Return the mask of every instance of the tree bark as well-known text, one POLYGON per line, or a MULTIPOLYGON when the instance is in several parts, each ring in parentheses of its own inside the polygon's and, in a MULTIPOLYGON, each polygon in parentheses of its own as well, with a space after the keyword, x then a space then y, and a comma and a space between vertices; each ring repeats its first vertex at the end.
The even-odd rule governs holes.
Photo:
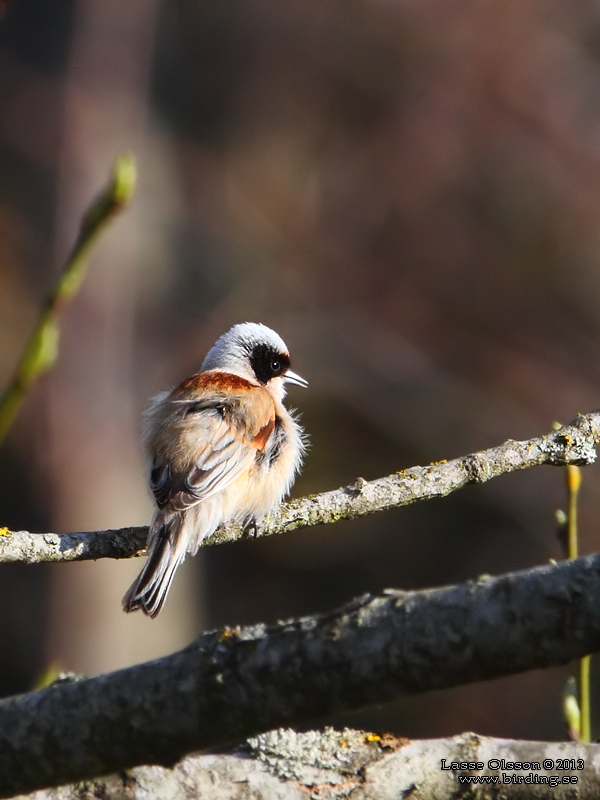
POLYGON ((60 683, 49 688, 0 701, 0 797, 108 774, 143 764, 173 765, 188 753, 233 742, 280 725, 295 725, 390 699, 401 694, 451 686, 566 662, 600 649, 600 554, 494 578, 487 576, 462 585, 420 592, 386 591, 378 596, 364 596, 332 613, 279 623, 209 632, 175 655, 95 678, 60 683))
POLYGON ((357 800, 393 800, 410 796, 411 800, 447 800, 486 788, 510 800, 543 798, 557 800, 595 796, 600 780, 599 746, 570 743, 527 742, 489 738, 467 733, 449 739, 417 741, 347 729, 339 731, 328 728, 321 731, 296 732, 289 729, 280 729, 251 739, 229 752, 187 757, 172 768, 142 767, 104 779, 42 791, 14 800, 120 800, 144 797, 179 800, 195 797, 213 800, 331 800, 347 797, 357 800), (506 766, 518 762, 522 768, 506 766))
MULTIPOLYGON (((556 466, 592 464, 596 458, 596 447, 600 437, 600 411, 578 417, 574 422, 544 436, 522 441, 509 440, 499 446, 449 461, 407 469, 386 477, 371 481, 358 478, 350 486, 284 503, 257 526, 255 537, 278 534, 304 527, 330 523, 362 516, 428 499, 445 496, 469 483, 481 483, 503 474, 530 467, 545 464, 556 466)), ((124 529, 62 534, 0 531, 0 562, 36 563, 42 561, 58 562, 104 558, 124 558, 143 555, 148 531, 148 527, 129 527, 124 529)), ((203 545, 226 543, 240 538, 245 534, 239 526, 227 525, 219 528, 203 545)))

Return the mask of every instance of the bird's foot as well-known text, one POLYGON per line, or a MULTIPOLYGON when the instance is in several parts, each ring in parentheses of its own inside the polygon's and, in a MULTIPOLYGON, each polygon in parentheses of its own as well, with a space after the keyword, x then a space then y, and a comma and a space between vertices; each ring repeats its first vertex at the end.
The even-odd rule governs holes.
POLYGON ((254 539, 257 538, 257 532, 258 528, 257 526, 257 522, 255 518, 250 518, 243 526, 243 534, 244 538, 254 539))

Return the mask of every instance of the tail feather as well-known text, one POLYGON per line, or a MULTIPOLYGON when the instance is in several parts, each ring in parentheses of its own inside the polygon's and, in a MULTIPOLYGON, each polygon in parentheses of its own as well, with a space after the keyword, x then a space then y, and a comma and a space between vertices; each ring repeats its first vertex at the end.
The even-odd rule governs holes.
POLYGON ((184 515, 176 514, 166 520, 158 520, 151 526, 150 541, 150 551, 146 562, 140 574, 125 594, 122 602, 123 610, 128 613, 140 609, 148 616, 155 617, 161 609, 167 596, 176 570, 185 557, 187 548, 187 538, 184 534, 184 515))

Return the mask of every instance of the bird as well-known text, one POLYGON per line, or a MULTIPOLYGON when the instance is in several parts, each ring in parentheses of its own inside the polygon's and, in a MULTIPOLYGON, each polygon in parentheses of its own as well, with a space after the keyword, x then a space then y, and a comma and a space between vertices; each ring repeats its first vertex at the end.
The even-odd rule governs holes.
POLYGON ((283 405, 287 383, 307 387, 308 382, 290 369, 289 350, 278 334, 263 324, 246 322, 234 326, 220 337, 205 357, 200 370, 171 390, 157 394, 145 414, 144 445, 150 462, 149 485, 156 503, 149 529, 147 562, 121 602, 126 613, 140 610, 149 617, 155 617, 163 606, 177 569, 188 553, 195 554, 200 544, 224 522, 241 523, 246 530, 254 530, 263 517, 280 502, 290 489, 301 467, 308 440, 294 413, 283 405))

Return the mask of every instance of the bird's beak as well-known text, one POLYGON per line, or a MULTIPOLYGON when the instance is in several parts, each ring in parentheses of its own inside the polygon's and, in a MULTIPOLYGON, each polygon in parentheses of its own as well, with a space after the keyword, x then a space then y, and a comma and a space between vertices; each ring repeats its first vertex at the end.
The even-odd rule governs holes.
POLYGON ((286 370, 288 371, 283 375, 284 383, 290 383, 298 385, 304 388, 308 386, 308 382, 303 378, 297 374, 290 370, 286 370))

